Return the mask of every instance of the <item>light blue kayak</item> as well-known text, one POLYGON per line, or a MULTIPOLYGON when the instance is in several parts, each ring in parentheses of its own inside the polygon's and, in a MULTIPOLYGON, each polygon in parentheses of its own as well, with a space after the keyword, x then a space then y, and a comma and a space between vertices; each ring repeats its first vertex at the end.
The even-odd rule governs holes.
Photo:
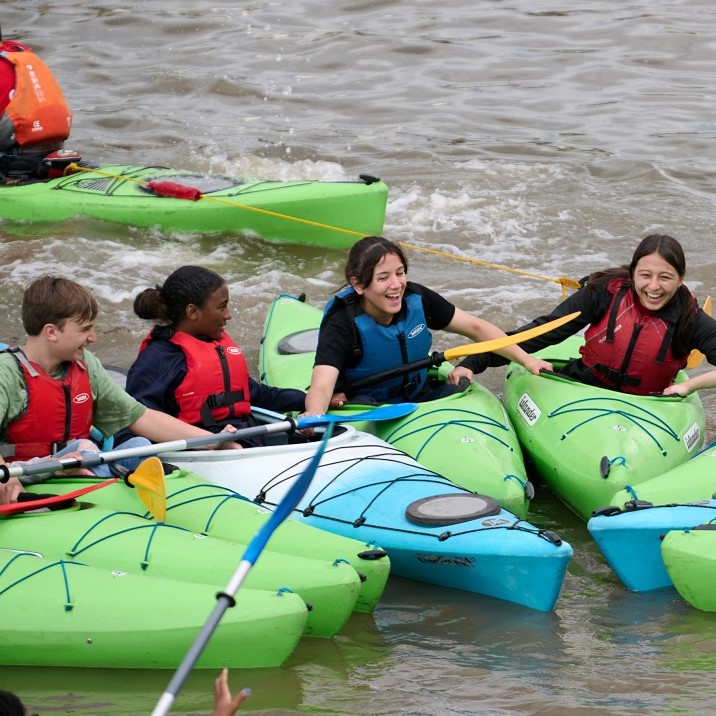
POLYGON ((616 509, 593 516, 587 523, 588 530, 610 566, 626 588, 635 591, 646 591, 673 586, 672 581, 664 565, 661 548, 663 538, 670 530, 683 530, 716 519, 716 500, 712 499, 692 503, 676 505, 647 505, 637 509, 622 511, 616 509))
MULTIPOLYGON (((573 549, 552 532, 541 530, 501 508, 495 499, 476 495, 418 464, 414 459, 374 436, 344 425, 337 428, 327 447, 311 486, 292 517, 324 530, 363 541, 367 548, 378 545, 388 553, 393 574, 490 596, 549 612, 556 603, 573 549)), ((277 504, 314 454, 313 444, 258 447, 242 451, 185 451, 166 454, 163 458, 216 484, 241 493, 269 507, 277 504)))
POLYGON ((662 558, 662 538, 671 530, 683 530, 716 519, 716 443, 713 443, 684 463, 662 474, 638 484, 628 485, 613 497, 610 504, 598 510, 588 523, 587 527, 609 564, 626 587, 635 591, 644 591, 673 585, 662 558))

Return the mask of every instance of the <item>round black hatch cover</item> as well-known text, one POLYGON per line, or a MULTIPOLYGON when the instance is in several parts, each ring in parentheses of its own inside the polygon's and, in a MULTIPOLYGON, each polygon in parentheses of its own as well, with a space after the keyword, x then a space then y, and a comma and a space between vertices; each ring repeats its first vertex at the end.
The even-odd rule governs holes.
POLYGON ((501 509, 496 499, 490 497, 472 493, 452 493, 448 494, 436 495, 414 501, 406 509, 406 518, 412 523, 421 525, 444 526, 464 522, 475 519, 499 514, 501 509))
POLYGON ((316 351, 318 340, 319 329, 309 329, 290 334, 281 339, 277 347, 279 354, 286 355, 302 354, 316 351))

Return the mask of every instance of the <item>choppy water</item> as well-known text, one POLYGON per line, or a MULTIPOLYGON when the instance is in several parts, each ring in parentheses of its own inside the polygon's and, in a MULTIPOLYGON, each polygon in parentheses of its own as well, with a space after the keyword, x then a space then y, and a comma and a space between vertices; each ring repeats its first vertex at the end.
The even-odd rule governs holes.
MULTIPOLYGON (((391 187, 385 234, 393 239, 552 277, 580 277, 592 269, 627 261, 636 242, 650 231, 672 233, 687 250, 690 288, 703 297, 716 291, 713 251, 716 7, 705 0, 450 0, 441 4, 422 0, 302 0, 246 3, 175 0, 135 2, 6 0, 0 4, 3 35, 29 43, 54 69, 76 114, 71 145, 95 161, 157 164, 270 178, 344 179, 365 172, 381 176, 391 187)), ((604 564, 581 523, 541 492, 530 519, 558 530, 576 549, 556 612, 547 615, 395 578, 374 616, 355 617, 337 640, 304 643, 283 669, 234 675, 231 681, 254 690, 246 712, 355 714, 562 714, 711 713, 716 705, 716 617, 691 611, 672 590, 644 596, 624 592, 604 564)), ((98 353, 106 362, 126 368, 145 329, 131 312, 132 297, 184 263, 200 263, 223 273, 233 290, 233 331, 255 363, 266 304, 279 292, 304 292, 319 305, 339 283, 344 254, 275 245, 236 236, 172 235, 82 221, 58 225, 0 224, 0 335, 21 336, 18 310, 21 290, 31 278, 53 270, 92 285, 102 304, 98 353)), ((2 668, 2 687, 16 689, 41 713, 147 713, 166 684, 170 674, 2 668)), ((556 284, 414 251, 410 276, 441 291, 461 306, 510 329, 549 307, 560 298, 556 284)), ((208 712, 211 674, 196 673, 182 693, 176 712, 208 712)), ((502 373, 494 370, 482 379, 499 392, 502 373)), ((716 402, 708 397, 711 434, 716 402)))

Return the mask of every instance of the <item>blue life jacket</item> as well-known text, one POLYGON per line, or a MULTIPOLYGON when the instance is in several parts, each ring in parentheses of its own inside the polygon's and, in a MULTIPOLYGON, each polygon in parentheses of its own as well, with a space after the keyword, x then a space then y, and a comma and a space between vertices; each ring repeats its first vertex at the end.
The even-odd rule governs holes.
MULTIPOLYGON (((360 348, 353 351, 359 358, 357 365, 344 368, 341 381, 348 386, 359 379, 424 358, 428 355, 432 344, 432 337, 428 329, 421 296, 416 293, 406 293, 403 298, 404 309, 400 321, 387 325, 381 325, 366 313, 356 314, 357 295, 353 288, 346 288, 327 304, 324 316, 334 309, 334 303, 343 303, 358 332, 360 348)), ((411 400, 421 392, 427 380, 427 367, 386 380, 378 384, 361 388, 360 395, 367 396, 379 403, 411 400)))

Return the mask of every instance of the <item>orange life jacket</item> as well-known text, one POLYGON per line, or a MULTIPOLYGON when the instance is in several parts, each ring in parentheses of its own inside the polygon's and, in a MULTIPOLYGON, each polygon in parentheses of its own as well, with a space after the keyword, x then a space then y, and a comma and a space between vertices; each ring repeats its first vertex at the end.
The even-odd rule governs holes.
POLYGON ((67 105, 60 87, 47 65, 27 47, 16 43, 6 42, 0 45, 0 61, 7 61, 13 66, 15 77, 15 87, 14 92, 0 119, 0 138, 24 148, 38 145, 56 148, 70 136, 72 113, 67 105))

